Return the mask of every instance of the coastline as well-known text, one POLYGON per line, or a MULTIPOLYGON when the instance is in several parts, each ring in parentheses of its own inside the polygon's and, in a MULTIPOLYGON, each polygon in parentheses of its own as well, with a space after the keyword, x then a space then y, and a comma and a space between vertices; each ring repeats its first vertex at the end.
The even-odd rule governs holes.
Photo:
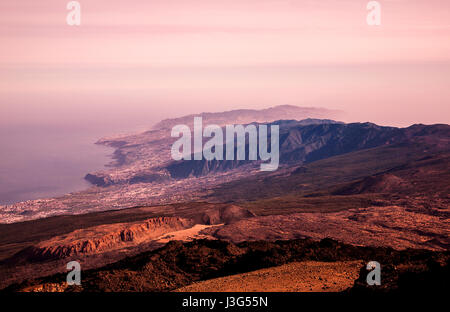
MULTIPOLYGON (((8 186, 8 179, 3 180, 5 185, 0 193, 0 209, 9 206, 37 200, 43 200, 60 197, 88 189, 93 186, 85 177, 86 173, 107 168, 114 156, 115 148, 110 146, 84 142, 75 142, 73 147, 69 149, 61 147, 61 155, 54 152, 49 156, 42 153, 41 159, 33 160, 33 156, 29 156, 28 163, 36 163, 36 173, 30 172, 29 175, 38 182, 33 185, 29 182, 25 172, 21 186, 19 177, 19 181, 8 186), (74 156, 71 158, 66 156, 71 153, 80 153, 79 157, 74 156), (48 173, 44 170, 54 170, 48 173), (44 169, 39 169, 40 164, 44 169), (49 159, 44 159, 45 155, 49 159)), ((1 168, 11 177, 15 169, 22 169, 17 171, 25 171, 26 169, 19 168, 20 164, 15 167, 1 168)), ((17 157, 22 156, 19 151, 17 157)))

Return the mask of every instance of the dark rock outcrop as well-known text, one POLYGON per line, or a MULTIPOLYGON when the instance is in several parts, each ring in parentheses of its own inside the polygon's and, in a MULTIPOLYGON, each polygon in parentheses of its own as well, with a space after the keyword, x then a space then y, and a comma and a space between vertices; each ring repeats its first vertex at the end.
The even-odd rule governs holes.
POLYGON ((223 224, 228 224, 244 219, 248 218, 255 217, 255 214, 251 212, 251 211, 235 205, 231 205, 227 206, 214 209, 209 209, 202 213, 194 217, 194 222, 197 223, 209 225, 220 224, 225 223, 223 224))
MULTIPOLYGON (((357 260, 368 262, 375 260, 382 264, 382 287, 369 288, 369 291, 399 291, 411 289, 412 285, 408 285, 408 281, 422 281, 414 284, 416 291, 430 289, 448 281, 450 252, 437 252, 418 250, 395 251, 389 248, 359 247, 343 244, 330 239, 319 241, 299 240, 268 242, 245 242, 238 244, 222 241, 209 241, 205 240, 183 243, 175 241, 158 250, 141 254, 102 268, 84 272, 82 286, 63 287, 63 291, 170 291, 191 284, 196 281, 252 271, 293 262, 310 261, 323 261, 327 262, 357 260)), ((6 291, 32 291, 46 288, 46 285, 62 284, 65 279, 64 275, 53 276, 10 286, 6 291)), ((368 272, 362 268, 361 275, 352 291, 367 291, 369 287, 364 282, 368 272)))
POLYGON ((97 253, 107 251, 125 246, 129 243, 137 244, 144 241, 156 238, 166 233, 180 230, 188 228, 193 225, 192 221, 183 218, 173 217, 159 217, 137 222, 102 225, 85 229, 79 230, 44 241, 36 245, 28 247, 19 252, 6 262, 23 261, 38 262, 65 258, 84 254, 97 253))

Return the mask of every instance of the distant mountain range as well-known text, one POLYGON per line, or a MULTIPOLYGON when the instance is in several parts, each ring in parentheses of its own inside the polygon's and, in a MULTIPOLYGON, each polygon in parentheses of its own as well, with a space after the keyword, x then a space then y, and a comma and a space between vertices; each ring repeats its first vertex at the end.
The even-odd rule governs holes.
MULTIPOLYGON (((370 176, 425 157, 441 154, 450 151, 450 125, 416 125, 406 128, 384 127, 369 123, 355 123, 347 124, 333 120, 337 112, 331 110, 284 105, 262 110, 238 110, 220 113, 202 113, 163 121, 155 126, 156 130, 118 137, 101 139, 98 143, 114 148, 113 161, 103 170, 87 174, 85 178, 95 186, 89 189, 56 198, 19 203, 6 207, 0 207, 0 218, 6 223, 39 218, 61 214, 76 214, 102 210, 127 208, 142 205, 161 204, 202 199, 211 202, 237 202, 281 196, 295 192, 309 197, 309 193, 335 187, 340 183, 353 182, 368 177, 360 186, 341 191, 350 195, 368 189, 384 189, 378 185, 387 182, 394 188, 398 181, 395 177, 385 176, 371 180, 370 176), (271 123, 280 125, 280 167, 274 172, 265 175, 259 172, 259 161, 172 161, 170 150, 175 138, 171 138, 171 125, 182 123, 190 125, 194 116, 203 116, 203 124, 251 124, 271 123)), ((291 206, 291 198, 282 205, 277 203, 278 207, 291 206)), ((350 205, 357 205, 357 200, 350 205)))
POLYGON ((177 118, 165 119, 155 125, 152 129, 171 129, 174 125, 185 124, 191 126, 193 122, 194 117, 202 117, 205 124, 213 124, 221 126, 228 124, 242 124, 270 122, 278 120, 301 120, 309 118, 323 119, 327 118, 336 119, 343 113, 341 111, 322 108, 306 107, 301 107, 290 105, 281 105, 273 107, 259 110, 249 109, 241 109, 222 112, 209 113, 207 112, 189 115, 177 118))
MULTIPOLYGON (((444 149, 448 148, 450 133, 450 125, 416 125, 406 128, 384 127, 369 123, 355 123, 347 124, 326 120, 307 119, 302 121, 277 121, 273 123, 280 125, 280 164, 298 165, 352 152, 388 145, 403 144, 422 144, 429 149, 444 149)), ((244 165, 257 164, 253 161, 243 160, 202 160, 177 161, 170 164, 167 168, 173 178, 186 178, 190 176, 199 176, 209 174, 213 172, 223 172, 244 165)))

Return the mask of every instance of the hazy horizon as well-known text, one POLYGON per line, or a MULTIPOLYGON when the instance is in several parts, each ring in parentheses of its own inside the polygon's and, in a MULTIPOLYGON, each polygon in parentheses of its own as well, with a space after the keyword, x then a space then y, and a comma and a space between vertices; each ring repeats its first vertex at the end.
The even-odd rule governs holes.
POLYGON ((95 0, 81 2, 81 26, 66 25, 67 1, 43 0, 31 4, 25 1, 4 2, 0 4, 0 36, 3 50, 0 56, 0 121, 4 124, 20 124, 35 123, 43 125, 55 122, 75 124, 81 121, 117 124, 118 133, 146 125, 145 116, 153 123, 158 119, 205 111, 222 111, 240 108, 263 108, 285 104, 320 107, 343 110, 348 114, 344 121, 369 121, 384 125, 405 126, 415 123, 450 123, 450 91, 448 87, 450 70, 450 2, 441 0, 422 1, 416 0, 381 1, 381 26, 369 27, 366 22, 368 1, 307 0, 299 1, 253 0, 207 1, 200 0, 139 2, 95 0))
POLYGON ((95 151, 94 142, 101 137, 146 130, 162 119, 203 112, 217 112, 243 108, 261 109, 284 104, 341 110, 346 113, 338 120, 348 122, 372 122, 382 125, 406 127, 416 123, 450 123, 450 3, 443 0, 380 0, 382 8, 381 26, 367 26, 367 0, 280 1, 272 0, 241 0, 131 1, 81 0, 81 26, 67 26, 67 1, 54 0, 28 1, 20 0, 0 2, 0 39, 2 46, 0 57, 0 124, 2 151, 0 155, 0 179, 4 190, 11 190, 12 178, 29 166, 43 169, 22 174, 23 181, 17 180, 16 190, 36 177, 59 176, 65 166, 75 168, 67 177, 69 185, 81 183, 86 170, 102 169, 105 151, 95 151), (83 150, 84 159, 75 160, 69 156, 83 150), (85 155, 99 155, 94 163, 85 155))

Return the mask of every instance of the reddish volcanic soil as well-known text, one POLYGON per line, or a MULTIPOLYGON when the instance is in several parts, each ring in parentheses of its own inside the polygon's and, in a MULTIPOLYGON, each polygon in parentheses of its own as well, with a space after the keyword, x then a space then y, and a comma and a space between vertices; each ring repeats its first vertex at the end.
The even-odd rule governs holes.
POLYGON ((103 225, 75 231, 65 235, 57 236, 49 240, 41 242, 35 246, 26 249, 31 259, 36 260, 40 260, 57 259, 91 253, 97 253, 134 246, 149 240, 155 239, 164 234, 189 228, 193 225, 192 221, 186 219, 175 217, 159 217, 136 222, 103 225))
POLYGON ((307 261, 303 262, 296 262, 276 267, 258 270, 246 273, 228 276, 195 283, 185 287, 175 290, 177 292, 324 292, 340 292, 352 287, 359 274, 359 270, 363 264, 362 261, 326 262, 307 261))
POLYGON ((329 237, 345 243, 363 246, 388 246, 399 250, 409 248, 437 250, 448 250, 450 243, 450 220, 441 216, 423 213, 396 206, 371 207, 324 214, 320 213, 300 213, 285 215, 264 216, 246 219, 218 228, 206 229, 203 233, 212 235, 217 238, 237 242, 253 240, 283 240, 299 238, 310 238, 318 240, 329 237))
POLYGON ((101 292, 105 291, 122 292, 137 292, 187 290, 212 291, 227 290, 274 290, 339 291, 351 287, 351 291, 373 291, 372 286, 369 290, 366 281, 367 272, 365 264, 369 261, 376 260, 382 265, 382 285, 375 290, 384 291, 407 290, 412 289, 433 291, 441 289, 448 281, 450 260, 448 252, 437 252, 426 250, 412 250, 396 251, 389 248, 359 247, 344 244, 328 239, 319 242, 306 239, 300 240, 269 242, 245 242, 238 244, 215 240, 197 240, 186 243, 174 241, 157 250, 136 255, 98 269, 83 270, 81 286, 67 286, 65 273, 34 279, 29 279, 23 283, 9 286, 5 291, 74 291, 101 292))

